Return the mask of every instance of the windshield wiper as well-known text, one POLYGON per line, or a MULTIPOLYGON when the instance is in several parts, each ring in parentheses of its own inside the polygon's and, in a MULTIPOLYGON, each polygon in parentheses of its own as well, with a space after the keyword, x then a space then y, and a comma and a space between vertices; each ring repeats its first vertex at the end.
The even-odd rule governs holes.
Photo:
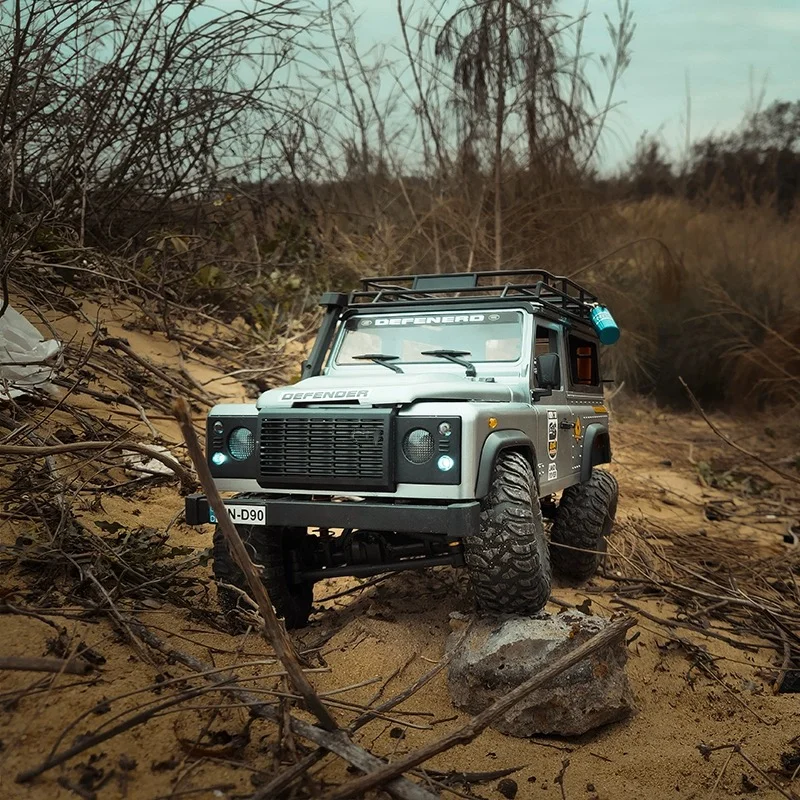
POLYGON ((421 355, 443 358, 466 368, 466 376, 471 377, 476 377, 477 373, 474 364, 460 357, 472 355, 470 351, 449 350, 441 349, 442 350, 425 351, 421 352, 421 355))
POLYGON ((399 374, 403 374, 403 369, 389 362, 397 360, 401 357, 395 355, 383 354, 364 354, 362 355, 353 356, 354 360, 368 360, 386 367, 399 374))

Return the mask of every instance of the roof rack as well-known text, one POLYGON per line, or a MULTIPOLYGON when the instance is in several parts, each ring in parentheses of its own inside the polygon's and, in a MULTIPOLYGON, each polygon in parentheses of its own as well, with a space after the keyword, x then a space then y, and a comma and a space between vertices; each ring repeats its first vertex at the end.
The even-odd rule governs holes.
POLYGON ((500 298, 504 299, 515 298, 535 301, 557 313, 581 320, 588 320, 593 306, 599 302, 597 297, 569 278, 534 269, 516 269, 479 272, 391 276, 361 279, 362 288, 350 294, 350 304, 355 305, 365 304, 376 305, 430 303, 457 303, 469 299, 484 301, 500 298))

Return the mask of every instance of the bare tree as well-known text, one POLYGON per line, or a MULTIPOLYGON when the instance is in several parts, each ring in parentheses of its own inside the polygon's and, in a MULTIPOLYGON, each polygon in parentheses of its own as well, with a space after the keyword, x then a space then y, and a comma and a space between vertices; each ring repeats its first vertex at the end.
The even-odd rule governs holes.
POLYGON ((272 95, 275 78, 291 58, 295 42, 308 21, 298 0, 257 0, 223 11, 213 11, 200 0, 155 0, 146 4, 115 0, 13 0, 0 6, 0 146, 6 160, 0 186, 10 208, 23 213, 45 209, 57 211, 58 219, 99 240, 119 240, 151 225, 176 197, 210 188, 221 175, 244 168, 257 139, 282 124, 283 106, 272 95))
POLYGON ((572 19, 558 11, 557 0, 471 0, 446 19, 436 37, 436 53, 452 65, 454 81, 466 93, 466 102, 456 105, 460 112, 475 115, 493 126, 492 165, 494 177, 494 262, 497 269, 503 262, 503 174, 508 138, 520 138, 520 130, 526 131, 529 171, 550 170, 562 177, 573 166, 582 150, 590 157, 599 138, 618 76, 630 60, 627 51, 632 33, 630 13, 626 2, 621 4, 619 28, 615 28, 609 21, 614 49, 612 81, 605 106, 597 113, 594 107, 594 97, 584 73, 584 57, 581 51, 582 26, 588 11, 572 19), (565 35, 572 27, 577 28, 576 46, 570 51, 565 35))

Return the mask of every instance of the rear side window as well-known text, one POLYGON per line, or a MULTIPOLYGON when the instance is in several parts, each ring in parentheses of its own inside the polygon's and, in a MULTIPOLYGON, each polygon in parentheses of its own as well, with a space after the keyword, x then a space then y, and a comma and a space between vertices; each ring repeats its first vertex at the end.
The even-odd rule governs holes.
POLYGON ((584 390, 595 391, 601 386, 598 359, 597 343, 570 334, 568 341, 569 360, 571 384, 576 390, 584 390))
POLYGON ((556 330, 537 324, 535 331, 535 350, 534 354, 536 357, 550 352, 557 353, 558 349, 557 335, 556 330))

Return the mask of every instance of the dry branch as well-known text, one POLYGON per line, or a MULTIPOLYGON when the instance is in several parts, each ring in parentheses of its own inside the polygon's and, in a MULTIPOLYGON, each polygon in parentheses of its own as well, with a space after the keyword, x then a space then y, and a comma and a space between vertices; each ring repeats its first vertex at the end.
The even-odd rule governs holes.
POLYGON ((181 398, 174 403, 173 409, 186 442, 189 454, 197 472, 202 486, 214 511, 228 547, 235 561, 243 573, 252 596, 256 601, 263 620, 265 638, 283 664, 294 686, 303 697, 306 705, 326 730, 336 730, 338 725, 304 674, 293 645, 275 614, 269 595, 226 509, 220 494, 215 485, 195 431, 189 406, 185 399, 181 398))
MULTIPOLYGON (((472 629, 472 625, 468 625, 454 646, 444 654, 437 664, 425 673, 409 687, 372 709, 368 709, 352 722, 349 728, 351 734, 385 712, 403 703, 425 686, 448 665, 472 629)), ((275 796, 322 759, 326 752, 324 748, 319 748, 271 780, 257 791, 250 800, 267 800, 275 796)))
POLYGON ((679 380, 687 393, 691 402, 695 409, 716 435, 729 446, 758 463, 783 478, 797 484, 800 484, 800 478, 792 475, 771 464, 766 460, 760 456, 746 449, 731 439, 728 435, 723 432, 710 420, 697 399, 683 378, 679 376, 679 380))
POLYGON ((25 671, 84 675, 92 670, 91 665, 84 661, 74 659, 66 660, 56 658, 0 656, 0 670, 25 671))
POLYGON ((634 618, 626 617, 614 622, 571 652, 556 660, 540 673, 527 680, 469 721, 466 725, 438 740, 423 746, 403 757, 345 785, 327 795, 324 800, 345 800, 349 798, 358 797, 437 755, 459 745, 467 744, 475 738, 497 718, 527 696, 585 658, 622 637, 635 623, 634 618))
MULTIPOLYGON (((290 716, 289 721, 293 733, 322 747, 365 772, 384 766, 385 762, 353 742, 343 730, 328 731, 298 718, 290 716)), ((146 626, 135 618, 128 616, 125 621, 147 645, 167 656, 170 661, 181 663, 209 680, 207 673, 214 672, 214 667, 182 651, 167 645, 146 626)), ((250 707, 250 714, 275 723, 280 723, 281 713, 277 707, 263 704, 263 700, 250 691, 232 685, 224 687, 225 691, 250 707)), ((397 778, 388 782, 384 788, 392 795, 401 800, 436 800, 436 796, 426 789, 404 778, 397 778)), ((224 682, 228 676, 223 673, 212 682, 224 682)))
POLYGON ((152 458, 162 463, 173 471, 180 480, 184 488, 192 489, 196 486, 196 482, 192 474, 173 458, 151 447, 134 442, 118 441, 84 441, 79 442, 55 445, 39 446, 10 445, 0 444, 0 455, 45 456, 72 453, 79 453, 84 451, 127 450, 134 451, 152 458))
POLYGON ((82 737, 74 745, 58 754, 50 757, 36 767, 19 773, 16 778, 17 783, 27 782, 37 777, 46 771, 103 742, 108 740, 121 733, 146 722, 162 711, 205 693, 208 690, 204 687, 185 692, 160 704, 151 707, 133 716, 113 727, 90 736, 82 737))
POLYGON ((129 345, 126 341, 118 338, 107 338, 100 341, 99 344, 124 352, 129 357, 148 371, 165 382, 180 393, 187 393, 194 399, 203 404, 214 403, 214 398, 205 391, 202 395, 196 391, 190 391, 187 387, 171 377, 142 356, 138 355, 129 345))

